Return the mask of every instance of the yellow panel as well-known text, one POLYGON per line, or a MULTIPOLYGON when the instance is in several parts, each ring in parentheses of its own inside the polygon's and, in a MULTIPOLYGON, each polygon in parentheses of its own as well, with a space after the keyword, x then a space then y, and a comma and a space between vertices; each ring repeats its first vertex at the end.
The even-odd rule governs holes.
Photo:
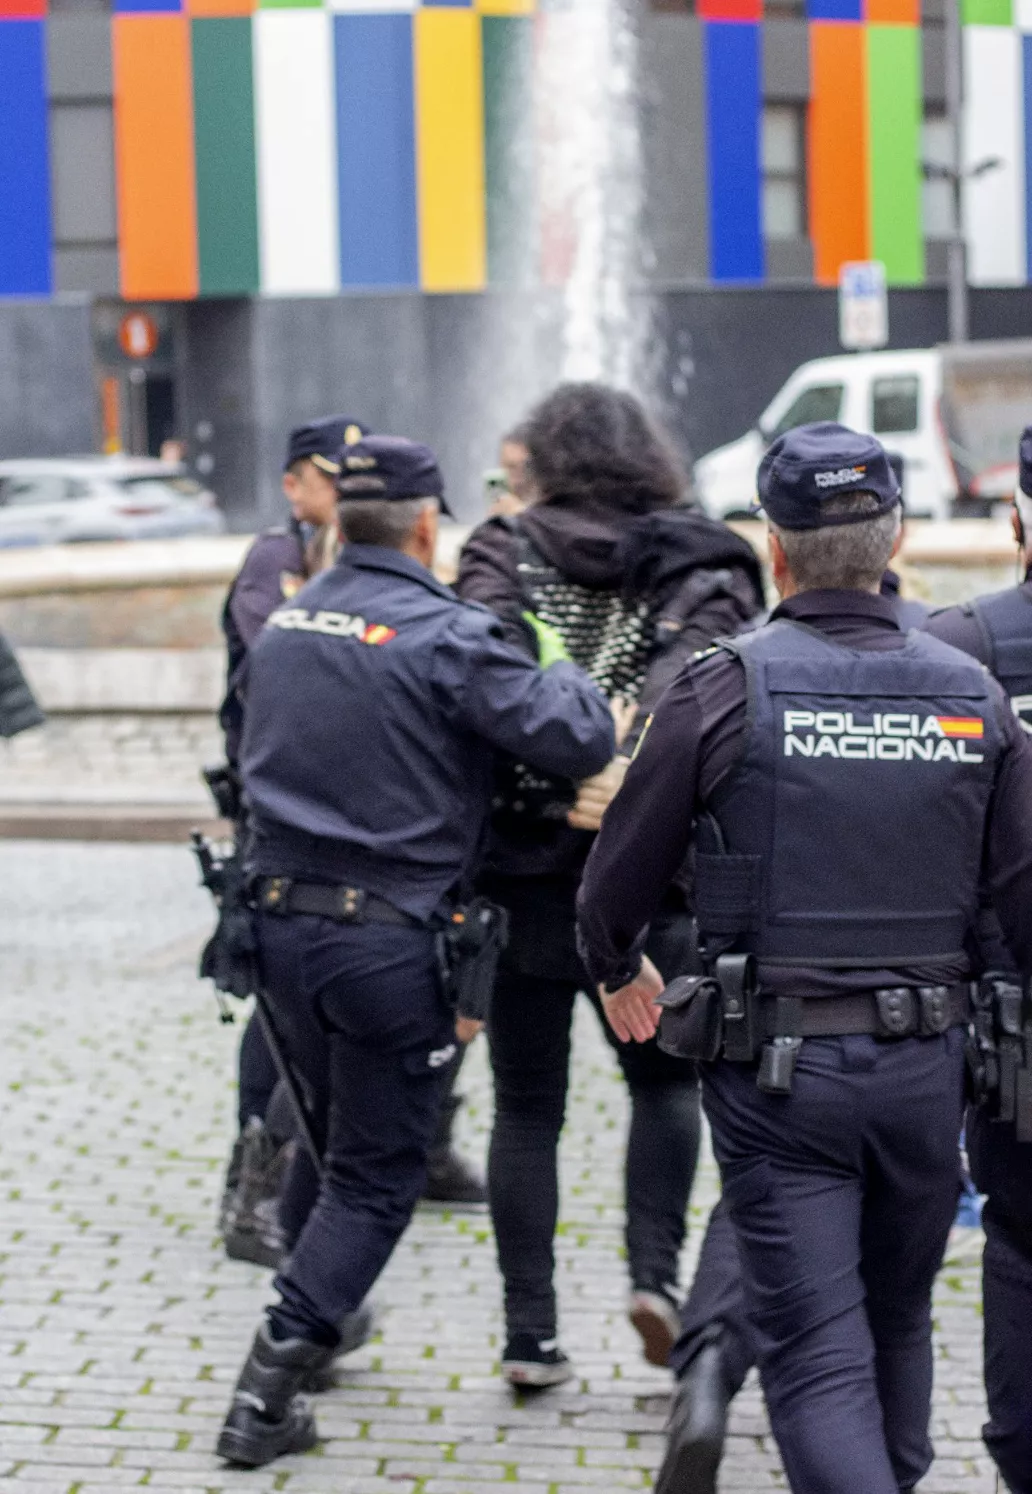
POLYGON ((537 9, 536 0, 475 0, 475 7, 481 14, 494 15, 530 15, 535 13, 537 9))
POLYGON ((422 288, 429 291, 466 291, 482 289, 486 282, 486 228, 484 138, 480 17, 471 10, 424 6, 415 13, 415 47, 420 264, 422 288))

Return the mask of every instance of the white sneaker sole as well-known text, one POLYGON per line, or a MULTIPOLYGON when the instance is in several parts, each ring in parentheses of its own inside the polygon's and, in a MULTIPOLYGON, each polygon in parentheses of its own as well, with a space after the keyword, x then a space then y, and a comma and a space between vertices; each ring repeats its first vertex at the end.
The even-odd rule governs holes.
POLYGON ((503 1361, 501 1365, 501 1373, 508 1383, 516 1387, 544 1388, 564 1383, 571 1379, 574 1374, 573 1366, 568 1362, 552 1365, 543 1364, 532 1361, 503 1361))

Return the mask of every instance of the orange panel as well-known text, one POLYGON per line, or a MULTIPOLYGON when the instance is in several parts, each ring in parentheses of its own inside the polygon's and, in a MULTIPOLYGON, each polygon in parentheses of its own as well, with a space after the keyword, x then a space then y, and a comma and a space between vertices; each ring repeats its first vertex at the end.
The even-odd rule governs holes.
POLYGON ((189 17, 180 14, 114 15, 113 21, 116 168, 117 172, 122 293, 128 299, 182 299, 198 294, 197 232, 189 17))
POLYGON ((895 24, 916 26, 921 24, 920 7, 920 0, 865 0, 865 18, 868 22, 876 24, 895 24))
POLYGON ((809 127, 809 214, 817 283, 835 285, 843 261, 867 259, 871 250, 867 155, 867 105, 865 27, 860 23, 831 21, 810 23, 812 86, 809 127))
POLYGON ((256 10, 256 0, 186 0, 185 8, 193 17, 251 16, 256 10))

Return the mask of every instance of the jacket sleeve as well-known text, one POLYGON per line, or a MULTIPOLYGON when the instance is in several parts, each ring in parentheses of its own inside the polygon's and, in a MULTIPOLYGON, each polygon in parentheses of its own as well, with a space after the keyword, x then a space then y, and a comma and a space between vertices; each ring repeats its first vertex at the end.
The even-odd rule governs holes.
POLYGON ((0 736, 10 738, 28 729, 43 724, 46 718, 38 705, 26 680, 13 650, 4 638, 0 635, 0 736))
POLYGON ((503 519, 494 518, 482 524, 471 533, 460 555, 458 576, 454 588, 464 600, 477 602, 486 607, 500 619, 503 637, 512 645, 537 659, 535 641, 522 616, 526 604, 519 574, 515 536, 503 519))
POLYGON ((614 725, 607 700, 586 675, 572 664, 557 663, 544 671, 502 638, 499 621, 479 609, 462 609, 435 651, 433 687, 443 713, 455 725, 482 737, 496 747, 545 772, 578 780, 598 772, 611 760, 615 750, 614 725))
POLYGON ((1001 699, 1000 714, 1007 727, 1009 741, 1002 756, 994 786, 985 846, 984 883, 991 897, 1008 946, 1020 969, 1026 977, 1032 976, 1032 919, 1028 916, 1032 903, 1032 738, 1025 732, 1001 699))

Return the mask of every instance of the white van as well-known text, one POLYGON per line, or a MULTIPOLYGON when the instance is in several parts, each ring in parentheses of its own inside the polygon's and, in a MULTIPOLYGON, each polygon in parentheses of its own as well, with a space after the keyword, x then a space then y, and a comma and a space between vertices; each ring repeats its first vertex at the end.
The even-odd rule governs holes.
POLYGON ((1023 428, 1032 422, 1032 340, 944 346, 932 349, 847 354, 811 361, 796 370, 747 434, 699 459, 695 465, 696 493, 708 513, 718 518, 744 517, 756 499, 756 471, 767 445, 788 428, 829 419, 878 436, 888 450, 898 452, 905 461, 904 498, 908 516, 938 519, 989 514, 995 504, 1010 497, 1016 481, 1018 439, 1023 428))

